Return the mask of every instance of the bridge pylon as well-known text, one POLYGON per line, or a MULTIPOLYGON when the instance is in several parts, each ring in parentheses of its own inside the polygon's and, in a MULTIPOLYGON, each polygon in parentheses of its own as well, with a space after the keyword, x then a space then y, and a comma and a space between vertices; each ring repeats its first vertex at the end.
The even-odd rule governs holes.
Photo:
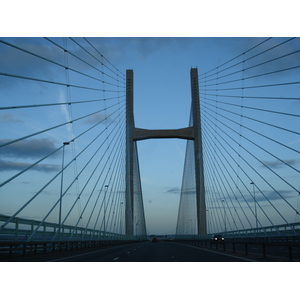
POLYGON ((192 68, 190 73, 191 79, 191 95, 192 101, 190 126, 178 129, 169 129, 153 130, 136 128, 134 123, 133 102, 133 70, 126 70, 126 192, 126 203, 125 214, 126 236, 134 236, 134 228, 136 223, 137 213, 135 210, 136 205, 137 189, 141 192, 139 173, 138 166, 134 166, 137 159, 137 155, 136 142, 140 140, 166 138, 177 138, 195 141, 194 142, 195 173, 197 222, 198 235, 202 235, 207 233, 206 222, 206 208, 205 199, 204 178, 203 163, 202 140, 199 97, 198 74, 197 68, 192 68), (135 184, 138 179, 139 185, 135 184))

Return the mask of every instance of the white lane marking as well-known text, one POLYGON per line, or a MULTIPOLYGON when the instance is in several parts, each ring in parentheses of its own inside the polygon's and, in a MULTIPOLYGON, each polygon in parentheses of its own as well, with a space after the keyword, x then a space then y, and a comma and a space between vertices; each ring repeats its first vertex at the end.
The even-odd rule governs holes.
POLYGON ((113 259, 114 261, 119 259, 119 257, 117 257, 113 259))
MULTIPOLYGON (((102 249, 93 251, 80 254, 66 257, 56 259, 48 261, 49 262, 53 262, 69 259, 82 256, 87 255, 94 253, 101 252, 107 252, 111 250, 110 248, 106 249, 102 249)), ((115 249, 117 249, 116 247, 115 249)))
POLYGON ((107 251, 107 249, 100 249, 102 250, 91 251, 93 252, 88 252, 76 255, 65 257, 61 258, 48 261, 49 262, 54 262, 68 259, 82 256, 92 254, 92 253, 103 252, 107 251))
POLYGON ((130 254, 130 252, 127 252, 127 254, 130 254))

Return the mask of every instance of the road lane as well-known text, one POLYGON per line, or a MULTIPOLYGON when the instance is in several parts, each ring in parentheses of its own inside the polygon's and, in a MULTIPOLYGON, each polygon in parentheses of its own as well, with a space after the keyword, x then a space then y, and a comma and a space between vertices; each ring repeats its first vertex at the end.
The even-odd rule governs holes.
POLYGON ((49 260, 47 261, 68 262, 240 262, 247 261, 247 259, 240 258, 224 253, 217 253, 213 251, 205 249, 200 249, 196 247, 187 245, 165 242, 152 243, 147 241, 139 243, 114 247, 115 248, 91 251, 75 255, 70 253, 66 253, 61 257, 49 260))
POLYGON ((233 256, 231 253, 225 252, 220 252, 209 249, 204 249, 189 245, 174 242, 160 241, 157 243, 153 243, 149 241, 143 241, 145 242, 140 242, 115 246, 107 248, 100 248, 80 249, 72 251, 48 253, 46 254, 40 254, 33 256, 21 256, 6 260, 8 261, 37 262, 233 262, 252 261, 242 257, 233 256))

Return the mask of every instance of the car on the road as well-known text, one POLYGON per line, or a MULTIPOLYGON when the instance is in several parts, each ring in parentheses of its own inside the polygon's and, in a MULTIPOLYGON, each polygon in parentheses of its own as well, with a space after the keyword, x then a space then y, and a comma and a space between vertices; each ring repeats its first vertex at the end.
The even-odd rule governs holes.
POLYGON ((152 238, 152 242, 158 242, 158 238, 152 238))
POLYGON ((222 235, 218 234, 216 234, 212 236, 212 240, 215 241, 225 241, 225 239, 222 235))

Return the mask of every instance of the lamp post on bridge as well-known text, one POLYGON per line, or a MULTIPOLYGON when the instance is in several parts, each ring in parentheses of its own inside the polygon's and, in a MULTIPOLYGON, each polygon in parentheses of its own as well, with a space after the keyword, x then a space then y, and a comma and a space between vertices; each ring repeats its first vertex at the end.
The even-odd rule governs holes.
POLYGON ((253 185, 253 190, 254 206, 255 211, 256 227, 256 235, 258 232, 258 224, 257 209, 256 205, 255 190, 255 184, 256 183, 252 182, 249 184, 253 185))
POLYGON ((63 145, 62 161, 62 165, 61 180, 60 196, 59 205, 59 221, 58 236, 58 240, 60 240, 61 228, 61 223, 62 205, 62 198, 63 182, 63 178, 64 164, 65 146, 70 144, 70 142, 64 142, 63 145))
POLYGON ((223 200, 225 199, 221 200, 223 205, 224 211, 224 228, 225 234, 227 232, 226 223, 226 219, 225 204, 225 200, 223 200))
POLYGON ((104 205, 104 220, 103 218, 104 222, 104 239, 106 239, 106 197, 108 185, 105 185, 105 189, 104 200, 103 199, 104 205))

